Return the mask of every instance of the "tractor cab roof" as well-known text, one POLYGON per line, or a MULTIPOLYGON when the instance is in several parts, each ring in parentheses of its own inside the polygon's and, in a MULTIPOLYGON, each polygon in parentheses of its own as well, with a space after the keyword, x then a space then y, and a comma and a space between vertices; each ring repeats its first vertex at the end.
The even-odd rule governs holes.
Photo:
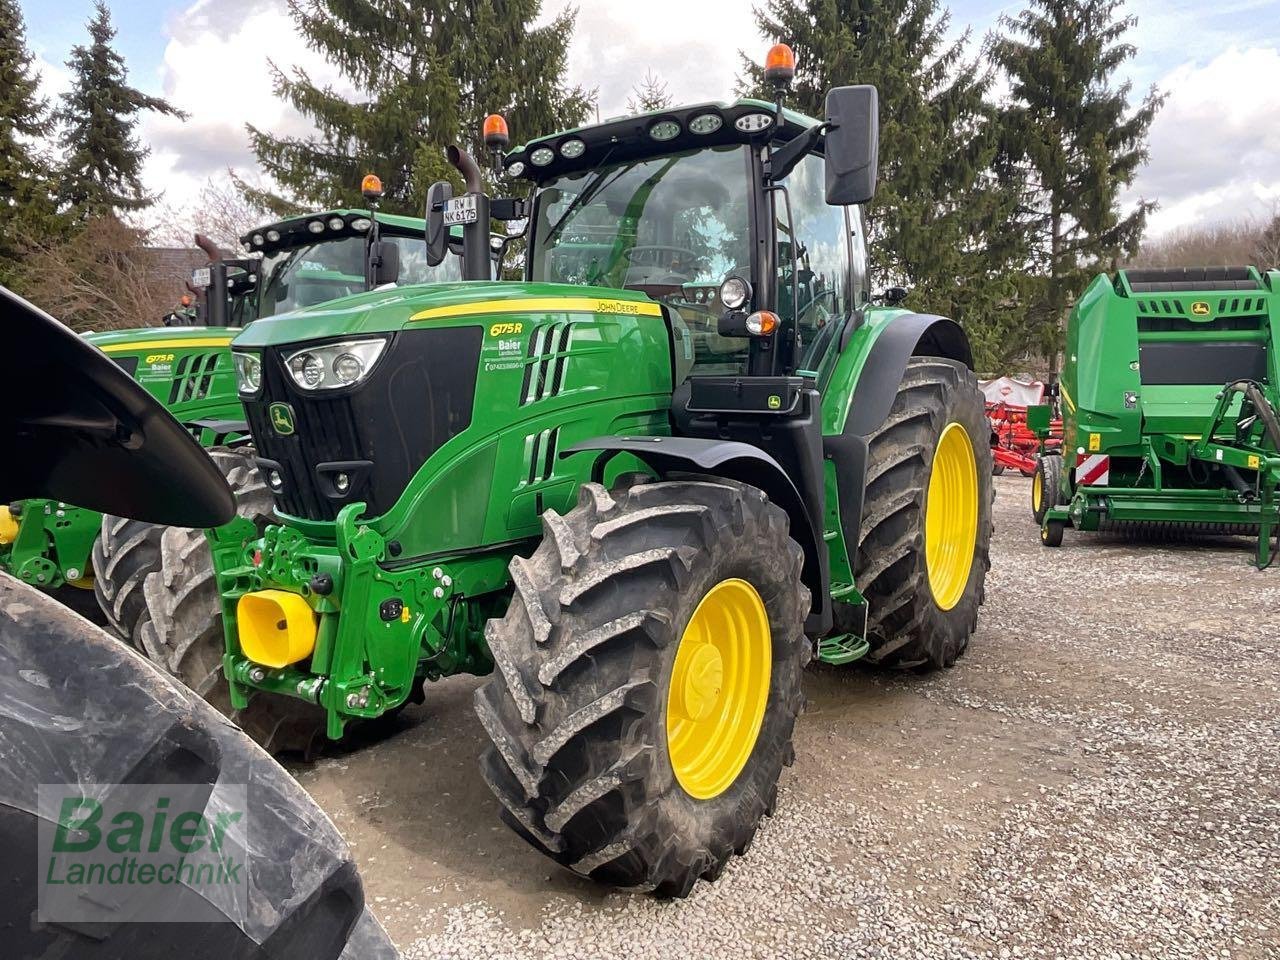
POLYGON ((704 147, 790 139, 821 122, 792 110, 784 110, 780 129, 776 121, 776 105, 765 101, 746 98, 728 103, 704 103, 671 108, 609 120, 536 139, 507 152, 504 163, 509 177, 540 183, 564 173, 593 168, 604 163, 663 155, 704 147))
MULTIPOLYGON (((338 209, 327 211, 304 214, 261 226, 239 238, 247 250, 268 254, 280 250, 325 240, 364 234, 370 227, 370 211, 355 209, 338 209)), ((375 215, 383 234, 422 236, 425 227, 424 220, 379 212, 375 215)))

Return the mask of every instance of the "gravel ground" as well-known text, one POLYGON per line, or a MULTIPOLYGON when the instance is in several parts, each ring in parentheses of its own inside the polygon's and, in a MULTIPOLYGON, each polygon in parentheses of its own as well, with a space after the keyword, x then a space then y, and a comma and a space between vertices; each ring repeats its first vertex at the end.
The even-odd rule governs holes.
POLYGON ((608 893, 553 866, 503 827, 476 766, 482 735, 469 706, 476 680, 459 678, 429 688, 429 703, 410 711, 393 735, 296 772, 356 848, 371 906, 408 958, 539 957, 863 957, 1280 958, 1280 770, 1277 705, 1280 676, 1280 567, 1257 573, 1244 540, 1192 545, 1144 545, 1068 532, 1061 550, 1042 548, 1028 510, 1029 481, 1010 475, 997 479, 996 540, 983 617, 968 653, 955 669, 927 677, 888 675, 859 667, 809 671, 809 709, 797 728, 797 763, 784 776, 779 812, 715 885, 701 884, 684 902, 608 893))

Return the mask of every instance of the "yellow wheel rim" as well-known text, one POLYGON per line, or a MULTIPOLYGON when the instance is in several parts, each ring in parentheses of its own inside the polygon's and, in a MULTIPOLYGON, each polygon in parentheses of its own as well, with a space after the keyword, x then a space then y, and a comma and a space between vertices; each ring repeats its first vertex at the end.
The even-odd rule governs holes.
POLYGON ((943 429, 934 454, 926 503, 925 548, 929 583, 936 604, 945 611, 953 608, 964 594, 972 564, 978 524, 978 482, 975 456, 969 435, 961 424, 952 421, 943 429))
POLYGON ((1043 493, 1043 482, 1042 473, 1038 470, 1034 475, 1032 492, 1033 510, 1040 511, 1043 493))
POLYGON ((755 746, 768 702, 771 667, 771 635, 766 608, 757 590, 747 581, 734 578, 718 582, 700 601, 681 636, 669 684, 666 720, 668 752, 677 781, 686 793, 700 801, 714 798, 729 788, 745 766, 755 746))

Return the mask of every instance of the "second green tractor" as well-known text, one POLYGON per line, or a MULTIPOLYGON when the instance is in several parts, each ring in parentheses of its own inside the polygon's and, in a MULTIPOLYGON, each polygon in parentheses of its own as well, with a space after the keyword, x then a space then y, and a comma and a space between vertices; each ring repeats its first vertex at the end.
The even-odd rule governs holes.
MULTIPOLYGON (((232 344, 257 460, 255 475, 232 478, 272 516, 211 531, 212 555, 202 560, 195 533, 171 528, 147 594, 160 648, 181 652, 180 675, 275 749, 301 749, 422 696, 423 682, 458 673, 490 674, 474 701, 489 742, 480 763, 507 822, 534 847, 581 874, 618 886, 684 896, 699 878, 715 879, 774 809, 803 699, 801 673, 811 658, 919 669, 948 667, 965 651, 979 619, 991 531, 991 464, 984 413, 965 333, 951 320, 873 304, 863 211, 875 188, 877 92, 868 86, 832 89, 821 121, 757 100, 707 103, 601 123, 534 140, 500 156, 507 179, 530 186, 526 198, 488 198, 475 160, 450 150, 467 192, 434 186, 427 209, 428 258, 443 258, 445 230, 463 225, 462 282, 371 292, 254 322, 232 344), (523 281, 488 280, 489 220, 528 221, 523 281)), ((506 146, 495 122, 489 145, 506 146)))

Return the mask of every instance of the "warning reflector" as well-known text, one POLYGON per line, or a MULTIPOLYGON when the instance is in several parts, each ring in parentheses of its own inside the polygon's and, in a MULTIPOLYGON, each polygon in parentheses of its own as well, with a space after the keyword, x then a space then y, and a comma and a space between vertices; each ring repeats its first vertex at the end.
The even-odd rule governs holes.
POLYGON ((1109 484, 1109 456, 1096 454, 1078 454, 1076 473, 1076 485, 1096 486, 1104 486, 1109 484))

